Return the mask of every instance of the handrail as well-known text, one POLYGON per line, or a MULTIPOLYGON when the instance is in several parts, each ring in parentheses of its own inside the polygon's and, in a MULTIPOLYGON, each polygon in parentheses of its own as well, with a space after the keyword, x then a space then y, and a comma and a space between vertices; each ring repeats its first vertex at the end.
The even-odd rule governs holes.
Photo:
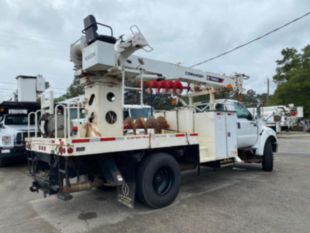
MULTIPOLYGON (((27 137, 30 138, 30 127, 31 115, 34 115, 35 117, 35 112, 30 112, 28 115, 28 123, 27 121, 28 125, 28 128, 27 137)), ((36 119, 35 120, 36 122, 36 119)))
POLYGON ((58 121, 57 119, 58 111, 57 111, 60 106, 63 107, 64 119, 64 138, 66 138, 66 115, 67 117, 66 110, 66 106, 63 104, 57 104, 55 107, 55 111, 54 115, 55 121, 55 139, 57 139, 58 133, 57 131, 58 129, 57 125, 58 121))
POLYGON ((37 123, 38 115, 36 115, 40 112, 42 112, 42 110, 40 109, 36 111, 35 112, 35 137, 39 136, 38 135, 38 121, 37 123))
POLYGON ((68 115, 67 120, 67 125, 68 125, 67 129, 68 127, 67 132, 68 137, 70 140, 71 134, 71 127, 69 126, 71 126, 70 122, 71 124, 71 119, 70 106, 70 102, 69 102, 66 109, 67 111, 67 117, 68 115))

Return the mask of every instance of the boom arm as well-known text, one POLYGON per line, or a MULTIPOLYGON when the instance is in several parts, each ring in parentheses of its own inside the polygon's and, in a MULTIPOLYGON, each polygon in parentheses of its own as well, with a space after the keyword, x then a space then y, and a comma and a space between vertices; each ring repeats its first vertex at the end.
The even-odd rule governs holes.
POLYGON ((97 32, 97 24, 94 17, 89 15, 84 21, 84 23, 90 21, 88 20, 89 16, 91 20, 91 25, 85 24, 87 29, 85 34, 79 41, 71 45, 71 50, 70 55, 75 67, 77 71, 76 74, 83 76, 82 74, 114 71, 117 69, 126 71, 126 77, 135 77, 143 70, 144 79, 153 79, 178 80, 196 84, 203 85, 213 88, 229 87, 235 89, 239 89, 242 84, 242 80, 240 75, 232 76, 234 77, 208 72, 206 72, 181 65, 132 55, 137 50, 142 48, 149 47, 148 43, 140 31, 136 26, 137 30, 132 32, 132 37, 124 41, 122 36, 117 40, 113 37, 98 35, 97 32), (86 32, 91 31, 90 35, 86 32), (87 38, 91 36, 91 40, 87 38), (96 34, 95 38, 92 37, 96 34))
MULTIPOLYGON (((145 74, 156 75, 151 78, 157 77, 158 79, 173 80, 178 80, 200 84, 201 84, 216 88, 227 87, 229 84, 235 87, 235 79, 224 75, 207 72, 172 63, 131 55, 126 60, 124 66, 125 66, 127 75, 136 75, 138 70, 143 69, 145 74)), ((114 48, 114 45, 101 41, 95 41, 94 43, 84 48, 82 52, 82 70, 85 72, 93 72, 106 70, 106 71, 113 67, 117 64, 117 53, 114 48)))

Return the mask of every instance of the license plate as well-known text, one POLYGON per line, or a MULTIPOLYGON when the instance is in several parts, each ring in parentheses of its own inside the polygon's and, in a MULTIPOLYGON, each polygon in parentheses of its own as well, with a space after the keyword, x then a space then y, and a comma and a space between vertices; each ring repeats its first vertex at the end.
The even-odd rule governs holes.
POLYGON ((1 153, 10 153, 10 149, 3 149, 2 148, 1 153))

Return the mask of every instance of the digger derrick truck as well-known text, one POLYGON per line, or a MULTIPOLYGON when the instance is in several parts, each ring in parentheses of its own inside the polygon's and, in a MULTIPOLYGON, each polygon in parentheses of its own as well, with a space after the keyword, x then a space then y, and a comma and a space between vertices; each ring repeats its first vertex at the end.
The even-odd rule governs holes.
POLYGON ((29 170, 33 180, 30 190, 34 192, 42 190, 45 195, 57 194, 60 199, 67 200, 72 198, 71 193, 98 187, 107 188, 116 186, 118 202, 133 208, 135 198, 152 208, 160 208, 171 204, 177 196, 181 182, 181 171, 185 169, 197 169, 198 175, 201 166, 218 167, 232 165, 240 161, 261 163, 264 170, 271 171, 273 167, 273 154, 278 146, 275 133, 262 126, 252 118, 248 125, 243 122, 252 116, 242 108, 240 113, 241 119, 236 118, 236 110, 216 110, 214 93, 224 89, 237 90, 243 82, 243 75, 225 76, 183 66, 133 55, 135 51, 142 49, 148 51, 152 49, 137 26, 131 26, 132 35, 126 39, 122 37, 116 39, 113 35, 113 29, 108 25, 97 23, 94 16, 90 15, 84 19, 83 36, 71 45, 70 57, 74 65, 74 73, 85 89, 85 101, 84 106, 85 122, 78 126, 78 134, 72 134, 70 119, 70 102, 63 107, 60 103, 46 112, 54 117, 55 131, 53 137, 32 137, 27 139, 27 148, 30 152, 29 161, 29 170), (148 89, 151 93, 164 92, 178 98, 185 106, 168 111, 158 112, 147 119, 123 120, 125 100, 124 95, 127 90, 134 90, 140 93, 140 104, 143 105, 143 89, 148 89), (193 98, 200 95, 209 95, 210 107, 208 111, 197 112, 193 98), (237 139, 243 134, 245 142, 247 134, 253 134, 254 130, 256 138, 238 149, 237 139), (99 25, 110 31, 109 35, 102 35, 97 32, 99 25), (135 80, 139 85, 129 86, 125 80, 135 80), (133 134, 124 134, 125 127, 134 129, 133 134), (57 119, 63 121, 62 127, 58 127, 57 119), (243 129, 238 131, 238 123, 243 129), (188 98, 188 102, 183 99, 188 98))

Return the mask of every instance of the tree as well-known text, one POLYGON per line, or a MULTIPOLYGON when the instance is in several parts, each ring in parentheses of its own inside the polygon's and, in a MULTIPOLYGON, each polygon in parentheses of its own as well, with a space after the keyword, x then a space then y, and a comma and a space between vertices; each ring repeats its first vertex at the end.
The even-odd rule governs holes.
POLYGON ((271 104, 288 104, 292 103, 296 106, 304 106, 304 111, 305 117, 310 117, 310 55, 310 45, 308 45, 299 52, 293 48, 287 48, 282 50, 282 59, 276 61, 277 64, 276 73, 273 77, 273 79, 277 85, 276 90, 271 100, 271 104))

